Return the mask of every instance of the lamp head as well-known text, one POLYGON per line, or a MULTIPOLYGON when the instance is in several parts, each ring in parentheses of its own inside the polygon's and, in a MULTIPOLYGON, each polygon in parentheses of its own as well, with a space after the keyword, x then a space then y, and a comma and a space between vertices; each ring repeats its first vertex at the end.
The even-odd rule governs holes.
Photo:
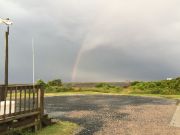
POLYGON ((9 18, 5 19, 1 19, 0 17, 0 23, 2 23, 8 25, 8 26, 13 24, 13 23, 9 18))

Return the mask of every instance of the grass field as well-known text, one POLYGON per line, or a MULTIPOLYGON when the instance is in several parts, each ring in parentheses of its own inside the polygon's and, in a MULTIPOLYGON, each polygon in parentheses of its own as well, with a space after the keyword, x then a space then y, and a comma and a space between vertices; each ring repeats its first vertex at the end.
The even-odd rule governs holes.
POLYGON ((66 92, 50 93, 45 93, 45 96, 64 96, 68 95, 66 96, 75 95, 103 95, 101 94, 108 95, 126 95, 135 96, 139 96, 154 97, 159 97, 171 99, 180 99, 180 95, 170 95, 154 94, 138 94, 132 93, 129 91, 128 93, 127 91, 125 92, 121 91, 123 92, 116 93, 112 92, 114 93, 110 92, 108 93, 102 92, 86 91, 80 91, 78 92, 66 92))

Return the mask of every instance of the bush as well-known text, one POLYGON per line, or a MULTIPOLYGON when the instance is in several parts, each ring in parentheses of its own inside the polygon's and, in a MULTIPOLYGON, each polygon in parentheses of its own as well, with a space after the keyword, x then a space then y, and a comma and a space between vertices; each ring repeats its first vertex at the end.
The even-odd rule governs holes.
POLYGON ((131 82, 131 86, 134 86, 138 84, 139 83, 141 82, 138 81, 133 81, 135 82, 131 82))
POLYGON ((36 84, 36 85, 40 85, 44 88, 46 88, 47 84, 42 80, 41 79, 37 81, 36 84))
POLYGON ((150 91, 150 94, 161 94, 162 92, 162 90, 157 88, 153 89, 150 91))
POLYGON ((97 83, 95 90, 93 90, 97 92, 110 93, 117 93, 122 91, 122 87, 115 86, 107 83, 99 83, 98 85, 97 83))
POLYGON ((96 88, 101 88, 105 86, 107 84, 103 83, 98 83, 97 85, 96 83, 96 88))
POLYGON ((180 94, 180 78, 175 78, 177 79, 169 80, 165 80, 153 82, 137 82, 137 81, 132 83, 131 85, 135 92, 136 89, 138 89, 145 93, 156 94, 180 94))
POLYGON ((61 79, 57 79, 55 80, 49 81, 48 84, 50 86, 62 86, 62 82, 61 79))
POLYGON ((48 86, 47 88, 46 86, 45 92, 49 93, 60 92, 66 92, 71 91, 74 89, 71 87, 57 86, 48 86))
POLYGON ((104 89, 116 88, 116 86, 111 85, 107 83, 100 83, 96 85, 96 88, 106 88, 104 89))

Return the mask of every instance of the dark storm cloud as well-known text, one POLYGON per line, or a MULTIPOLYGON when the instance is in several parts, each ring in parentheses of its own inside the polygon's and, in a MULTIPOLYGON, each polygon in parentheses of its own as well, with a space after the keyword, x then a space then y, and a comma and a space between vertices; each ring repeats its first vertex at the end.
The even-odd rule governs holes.
MULTIPOLYGON (((41 78, 47 80, 57 78, 61 78, 65 81, 70 81, 77 55, 81 49, 82 54, 77 67, 76 81, 100 81, 142 80, 163 79, 167 77, 176 76, 180 75, 180 65, 177 60, 180 56, 180 37, 180 10, 179 8, 180 4, 179 0, 151 0, 129 0, 125 1, 119 0, 64 0, 60 1, 42 0, 0 0, 0 17, 9 17, 15 22, 11 28, 10 41, 10 82, 32 82, 32 60, 31 43, 32 37, 34 37, 36 52, 36 79, 41 78)), ((0 61, 0 80, 3 81, 3 61, 0 61)), ((0 40, 1 47, 0 52, 0 57, 3 58, 3 47, 4 41, 0 40)), ((0 38, 3 39, 3 32, 5 28, 0 26, 0 38)))
POLYGON ((156 49, 144 48, 135 48, 131 47, 123 48, 117 48, 115 49, 107 47, 100 47, 84 55, 82 59, 82 63, 80 66, 81 68, 79 74, 79 79, 85 78, 90 81, 91 81, 88 77, 84 77, 84 74, 87 74, 97 82, 100 78, 104 78, 105 81, 109 81, 128 80, 131 78, 131 80, 153 80, 164 79, 169 76, 175 76, 173 77, 180 75, 180 71, 178 69, 180 66, 180 64, 179 64, 175 62, 179 60, 180 54, 175 58, 169 53, 169 54, 165 53, 163 48, 161 51, 156 51, 157 47, 156 49))

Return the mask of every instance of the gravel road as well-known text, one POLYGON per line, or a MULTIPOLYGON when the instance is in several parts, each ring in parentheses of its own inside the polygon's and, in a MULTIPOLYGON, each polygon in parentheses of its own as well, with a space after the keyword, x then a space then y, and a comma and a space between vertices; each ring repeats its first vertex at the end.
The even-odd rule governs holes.
POLYGON ((74 122, 80 125, 82 127, 74 134, 81 135, 180 135, 180 128, 170 126, 170 122, 174 113, 176 109, 176 103, 174 100, 170 100, 159 98, 142 97, 128 96, 106 95, 78 95, 76 96, 63 96, 47 97, 45 100, 45 106, 46 112, 52 116, 61 120, 69 121, 74 122))

